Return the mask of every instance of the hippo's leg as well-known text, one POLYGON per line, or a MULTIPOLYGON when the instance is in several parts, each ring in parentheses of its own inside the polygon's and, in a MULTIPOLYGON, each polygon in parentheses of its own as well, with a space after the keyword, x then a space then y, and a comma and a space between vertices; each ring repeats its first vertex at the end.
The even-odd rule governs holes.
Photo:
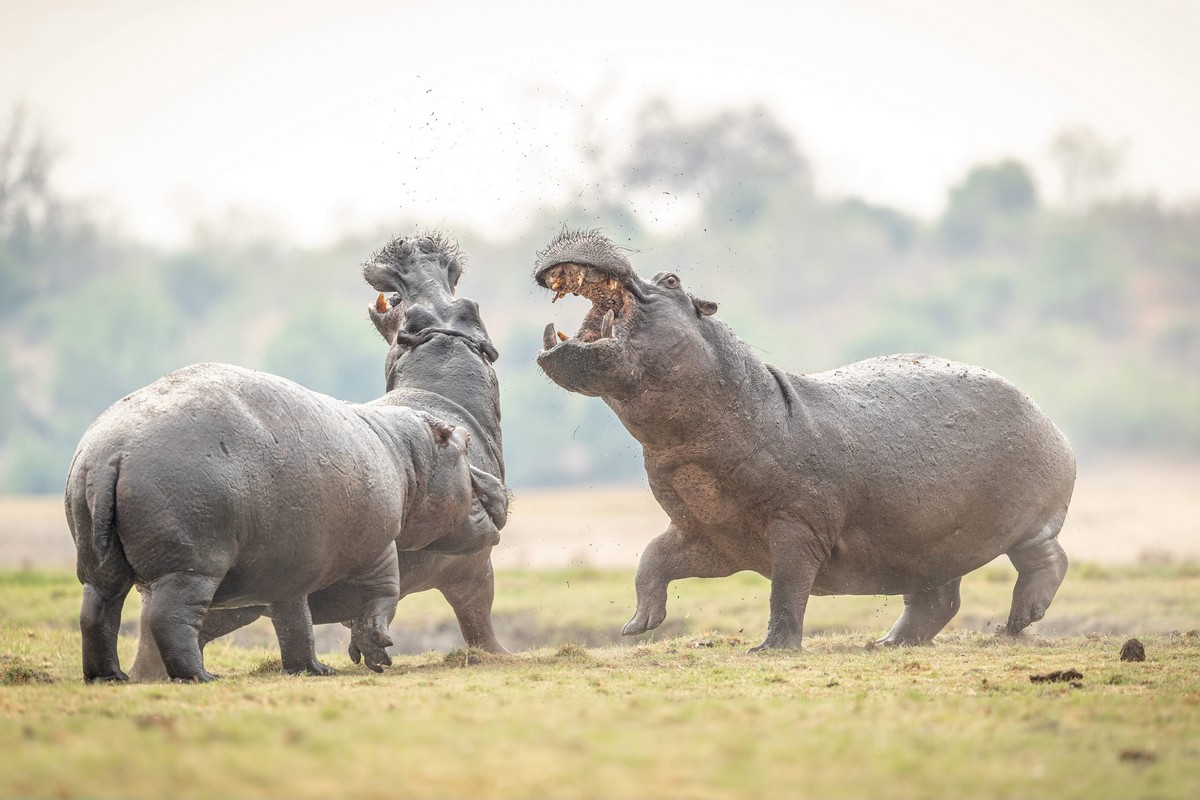
POLYGON ((766 532, 771 549, 771 578, 770 615, 767 634, 763 642, 749 651, 759 652, 769 649, 800 649, 803 636, 803 622, 808 600, 817 575, 828 554, 819 544, 816 535, 805 526, 795 521, 777 520, 771 523, 766 532))
POLYGON ((464 640, 469 647, 479 648, 491 654, 507 655, 508 651, 500 644, 494 632, 491 613, 494 599, 494 575, 489 555, 484 561, 482 571, 476 571, 470 576, 437 587, 451 606, 457 618, 464 640))
POLYGON ((352 578, 350 582, 361 586, 361 604, 356 617, 351 624, 351 641, 348 653, 355 664, 361 660, 373 671, 382 672, 382 667, 391 665, 392 661, 385 649, 393 644, 389 631, 389 626, 399 599, 399 571, 397 553, 394 545, 390 543, 372 566, 352 578))
POLYGON ((91 584, 84 584, 80 616, 80 626, 82 641, 82 669, 85 682, 128 681, 128 676, 121 670, 117 649, 117 639, 123 605, 132 584, 127 585, 113 597, 105 598, 91 584))
POLYGON ((210 642, 253 622, 262 616, 267 610, 267 606, 248 606, 239 608, 221 609, 209 609, 205 616, 201 627, 199 639, 201 650, 210 642))
POLYGON ((1059 517, 1050 537, 1040 536, 1017 546, 1006 553, 1018 573, 1006 629, 1007 634, 1015 635, 1032 623, 1042 619, 1067 571, 1068 559, 1056 537, 1063 518, 1059 517))
POLYGON ((220 582, 218 578, 192 573, 169 573, 151 584, 152 600, 149 607, 149 626, 169 676, 173 681, 211 682, 216 677, 205 670, 199 640, 200 629, 205 615, 220 582))
POLYGON ((890 646, 915 646, 929 643, 955 615, 960 607, 960 578, 939 587, 904 595, 904 608, 901 615, 887 635, 876 641, 875 645, 890 646))
POLYGON ((147 682, 166 680, 168 676, 160 654, 149 626, 149 607, 154 599, 149 587, 138 585, 138 590, 141 597, 141 612, 139 624, 139 636, 136 656, 129 675, 134 681, 147 682))
POLYGON ((692 577, 725 577, 744 568, 729 561, 702 539, 684 535, 673 523, 667 529, 648 544, 640 559, 635 581, 637 604, 635 614, 622 630, 622 635, 639 635, 662 624, 666 616, 667 587, 671 581, 692 577))
POLYGON ((279 642, 283 672, 289 674, 298 674, 304 672, 313 675, 327 676, 335 674, 334 670, 321 662, 316 658, 312 617, 307 597, 302 597, 291 601, 273 604, 271 608, 271 619, 279 642))

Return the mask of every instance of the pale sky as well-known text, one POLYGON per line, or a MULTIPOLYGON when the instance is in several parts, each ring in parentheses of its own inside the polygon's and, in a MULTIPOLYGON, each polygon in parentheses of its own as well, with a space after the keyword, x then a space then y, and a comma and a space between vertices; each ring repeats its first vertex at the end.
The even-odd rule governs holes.
POLYGON ((634 112, 648 96, 666 96, 685 118, 763 102, 790 131, 815 166, 818 188, 827 195, 856 195, 930 216, 939 212, 948 186, 978 162, 1012 155, 1036 167, 1045 195, 1055 196, 1046 148, 1064 125, 1083 124, 1127 148, 1121 188, 1180 202, 1200 200, 1200 2, 862 0, 858 2, 649 2, 338 2, 219 0, 181 4, 142 0, 0 2, 0 115, 21 103, 62 151, 56 185, 73 196, 90 197, 129 233, 169 244, 186 240, 197 220, 217 220, 231 207, 248 212, 299 243, 317 243, 343 232, 408 218, 502 235, 536 209, 578 193, 591 174, 579 152, 587 137, 617 149, 632 136, 634 112))

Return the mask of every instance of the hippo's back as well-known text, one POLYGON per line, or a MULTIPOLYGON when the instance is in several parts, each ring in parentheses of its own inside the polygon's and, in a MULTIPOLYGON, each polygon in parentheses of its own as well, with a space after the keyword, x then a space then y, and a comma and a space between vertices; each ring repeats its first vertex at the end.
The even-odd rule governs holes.
POLYGON ((382 446, 350 406, 273 375, 222 364, 198 364, 176 371, 123 399, 103 413, 83 436, 68 483, 68 505, 87 502, 70 489, 86 485, 86 473, 114 465, 119 472, 116 499, 121 541, 129 561, 142 577, 210 566, 209 562, 236 554, 241 563, 254 562, 262 554, 295 556, 297 571, 331 530, 380 525, 376 517, 401 518, 400 509, 388 509, 387 496, 374 503, 358 502, 374 485, 392 482, 391 463, 382 446))
POLYGON ((881 576, 903 578, 924 573, 954 577, 990 561, 1061 517, 1070 501, 1075 477, 1075 460, 1068 441, 1043 411, 1012 383, 987 370, 928 355, 904 354, 869 359, 826 372, 797 377, 794 382, 824 442, 819 455, 810 455, 828 475, 837 475, 844 496, 845 534, 830 564, 824 579, 835 591, 893 588, 877 584, 881 576), (861 578, 871 585, 846 588, 861 578))

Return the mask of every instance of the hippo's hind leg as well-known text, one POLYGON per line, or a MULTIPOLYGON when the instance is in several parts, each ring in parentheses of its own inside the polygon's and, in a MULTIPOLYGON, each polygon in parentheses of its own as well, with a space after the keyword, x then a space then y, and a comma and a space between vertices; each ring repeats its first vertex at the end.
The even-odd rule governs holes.
POLYGON ((469 647, 479 648, 489 653, 508 656, 509 651, 499 642, 494 631, 492 619, 492 609, 494 598, 494 575, 490 555, 481 558, 479 567, 472 569, 469 574, 452 580, 439 582, 437 588, 451 606, 459 624, 464 640, 469 647))
POLYGON ((282 672, 289 674, 307 673, 312 675, 327 676, 335 674, 334 670, 321 662, 316 658, 312 616, 307 596, 283 603, 276 603, 271 606, 271 617, 280 648, 282 672))
POLYGON ((382 672, 382 667, 392 665, 392 660, 385 649, 393 644, 389 631, 389 626, 400 598, 398 556, 395 546, 389 543, 374 563, 358 575, 351 578, 348 582, 358 584, 361 588, 359 595, 360 604, 355 618, 351 623, 351 642, 348 649, 352 661, 357 664, 361 660, 371 671, 382 672))
POLYGON ((904 608, 901 615, 887 635, 876 641, 875 645, 888 646, 915 646, 929 643, 955 615, 960 607, 960 578, 938 587, 904 595, 904 608))
POLYGON ((80 617, 80 627, 82 639, 82 665, 84 680, 88 682, 129 681, 128 676, 121 670, 117 650, 117 639, 123 605, 132 584, 128 583, 112 597, 105 597, 90 584, 84 585, 80 617))
POLYGON ((153 582, 150 588, 152 599, 148 609, 148 624, 162 658, 167 674, 173 681, 208 682, 216 678, 204 669, 200 640, 200 630, 205 615, 220 582, 219 578, 193 573, 170 573, 153 582))
POLYGON ((1065 576, 1068 566, 1068 558, 1056 538, 1065 518, 1065 508, 1034 537, 1010 549, 1006 554, 1019 574, 1013 593, 1013 599, 1005 631, 1011 635, 1018 633, 1032 623, 1042 619, 1065 576))

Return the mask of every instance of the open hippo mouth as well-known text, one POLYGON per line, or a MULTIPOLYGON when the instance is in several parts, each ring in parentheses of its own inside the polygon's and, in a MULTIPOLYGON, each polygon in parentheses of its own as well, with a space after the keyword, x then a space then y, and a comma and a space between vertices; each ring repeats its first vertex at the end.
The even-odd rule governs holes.
MULTIPOLYGON (((546 268, 537 275, 538 282, 555 293, 552 303, 569 294, 586 297, 592 304, 573 339, 577 344, 588 345, 599 341, 619 338, 619 334, 627 325, 636 308, 635 300, 620 278, 603 268, 573 263, 560 263, 546 268)), ((544 351, 552 350, 562 342, 572 341, 572 337, 555 330, 554 323, 549 323, 543 333, 544 351)))
POLYGON ((592 396, 608 396, 624 390, 633 378, 627 347, 640 317, 648 289, 616 245, 597 231, 564 231, 537 256, 533 272, 534 281, 553 292, 553 302, 568 294, 584 297, 592 304, 574 337, 556 331, 553 324, 546 325, 543 335, 543 348, 536 358, 544 373, 564 389, 592 396))

